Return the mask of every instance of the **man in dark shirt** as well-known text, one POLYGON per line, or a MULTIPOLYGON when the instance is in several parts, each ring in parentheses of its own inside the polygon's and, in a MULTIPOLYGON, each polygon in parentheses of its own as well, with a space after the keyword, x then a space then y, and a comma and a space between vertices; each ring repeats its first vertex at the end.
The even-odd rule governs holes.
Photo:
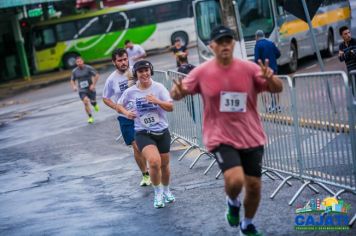
POLYGON ((191 64, 188 63, 188 60, 186 55, 182 55, 178 56, 178 61, 180 65, 181 66, 179 66, 177 71, 184 74, 189 74, 189 72, 195 68, 195 66, 191 64))
POLYGON ((265 61, 265 59, 268 59, 270 68, 274 71, 274 74, 278 74, 278 69, 277 60, 281 55, 280 51, 279 50, 274 43, 265 38, 264 32, 261 30, 257 30, 255 36, 256 36, 255 55, 255 62, 258 63, 258 60, 265 61))
MULTIPOLYGON (((280 51, 279 50, 274 43, 265 38, 264 32, 261 30, 257 30, 255 34, 256 39, 255 52, 255 61, 258 65, 258 60, 265 61, 267 58, 269 61, 269 65, 272 70, 273 70, 274 74, 278 74, 278 69, 277 60, 281 55, 280 51)), ((279 104, 280 99, 278 94, 273 94, 275 95, 271 95, 271 103, 268 107, 267 105, 267 101, 264 101, 265 105, 266 103, 266 108, 267 112, 281 112, 281 108, 279 104)))
POLYGON ((181 41, 180 39, 176 39, 174 44, 171 49, 176 59, 177 67, 179 67, 180 66, 178 58, 181 55, 186 56, 187 58, 188 54, 188 51, 186 46, 182 45, 181 41))
MULTIPOLYGON (((179 55, 178 57, 178 61, 180 65, 177 71, 183 74, 188 74, 196 67, 193 65, 188 63, 188 60, 186 55, 179 55)), ((186 100, 187 104, 187 108, 192 117, 192 118, 195 123, 195 119, 194 104, 193 99, 191 99, 191 103, 188 103, 186 100)), ((184 79, 184 76, 179 75, 180 79, 184 79)))
POLYGON ((344 41, 339 46, 339 59, 342 63, 344 60, 347 67, 348 72, 353 71, 351 70, 356 70, 356 39, 355 39, 351 37, 351 33, 348 27, 344 26, 340 28, 339 32, 344 41))
MULTIPOLYGON (((340 62, 345 61, 346 66, 349 73, 354 70, 356 70, 356 39, 351 37, 351 33, 348 27, 344 26, 340 28, 339 32, 344 41, 339 46, 339 58, 340 62)), ((350 76, 350 84, 352 88, 353 94, 355 94, 356 90, 356 74, 350 76)))
POLYGON ((77 67, 73 69, 71 78, 70 83, 74 92, 79 91, 79 97, 83 102, 87 115, 89 116, 88 123, 93 123, 94 121, 91 112, 90 104, 93 106, 95 111, 99 111, 98 105, 96 101, 96 92, 95 87, 97 82, 99 78, 99 74, 94 68, 90 66, 85 64, 82 58, 79 55, 76 59, 76 63, 77 67))

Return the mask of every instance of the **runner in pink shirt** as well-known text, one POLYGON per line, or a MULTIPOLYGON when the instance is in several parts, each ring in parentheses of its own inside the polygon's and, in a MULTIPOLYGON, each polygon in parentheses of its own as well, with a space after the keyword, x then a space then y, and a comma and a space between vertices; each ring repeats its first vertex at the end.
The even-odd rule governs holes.
POLYGON ((261 235, 253 225, 252 220, 257 210, 260 199, 261 186, 262 158, 266 139, 257 110, 257 94, 266 90, 273 93, 281 92, 283 87, 280 79, 274 75, 267 59, 264 64, 259 60, 259 66, 252 62, 233 58, 233 52, 235 43, 233 30, 223 26, 219 26, 212 31, 210 46, 215 54, 215 58, 197 67, 182 81, 175 81, 171 94, 173 99, 178 100, 189 94, 201 94, 204 103, 203 126, 203 140, 208 150, 214 154, 219 166, 224 173, 225 189, 227 196, 227 206, 226 219, 231 226, 240 228, 242 235, 261 235), (245 186, 245 196, 244 200, 245 218, 240 222, 239 212, 241 204, 238 196, 245 186))

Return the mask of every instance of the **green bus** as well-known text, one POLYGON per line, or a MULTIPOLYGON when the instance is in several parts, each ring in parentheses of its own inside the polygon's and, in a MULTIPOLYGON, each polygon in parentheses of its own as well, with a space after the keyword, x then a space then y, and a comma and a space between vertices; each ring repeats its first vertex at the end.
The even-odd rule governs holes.
POLYGON ((92 62, 110 58, 112 50, 118 47, 124 47, 124 41, 129 39, 135 43, 141 45, 147 51, 171 46, 175 39, 178 38, 186 45, 190 42, 195 42, 196 38, 191 0, 151 0, 147 1, 129 4, 117 7, 113 7, 91 12, 40 22, 32 26, 31 31, 31 45, 33 64, 36 72, 48 71, 58 68, 63 68, 67 69, 75 66, 75 58, 78 54, 87 62, 92 62))

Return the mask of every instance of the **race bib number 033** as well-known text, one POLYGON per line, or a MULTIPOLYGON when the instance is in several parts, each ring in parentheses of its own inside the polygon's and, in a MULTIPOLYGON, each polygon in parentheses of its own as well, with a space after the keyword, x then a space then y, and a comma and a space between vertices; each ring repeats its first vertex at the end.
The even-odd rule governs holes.
POLYGON ((140 117, 140 120, 143 125, 147 127, 150 127, 158 123, 159 122, 159 118, 158 114, 154 112, 150 112, 145 114, 140 117))
POLYGON ((246 112, 247 97, 247 93, 232 92, 228 92, 222 91, 220 94, 220 112, 246 112))

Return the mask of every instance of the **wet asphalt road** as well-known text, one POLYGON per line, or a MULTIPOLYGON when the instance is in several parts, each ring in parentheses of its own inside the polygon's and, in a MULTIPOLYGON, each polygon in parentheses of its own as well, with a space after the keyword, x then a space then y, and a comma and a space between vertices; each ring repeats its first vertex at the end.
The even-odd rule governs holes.
MULTIPOLYGON (((182 151, 173 151, 171 164, 172 176, 172 189, 177 198, 176 202, 158 210, 153 208, 153 190, 149 187, 139 187, 140 174, 134 162, 131 150, 114 140, 118 133, 114 116, 100 119, 93 125, 88 125, 77 117, 70 116, 80 104, 75 103, 67 105, 68 112, 60 110, 53 114, 43 111, 1 128, 4 132, 12 126, 22 127, 31 126, 24 132, 37 131, 37 135, 12 145, 2 145, 6 139, 2 137, 0 152, 0 235, 236 235, 237 230, 229 227, 224 220, 224 197, 222 180, 215 180, 214 175, 218 171, 216 165, 206 177, 202 174, 210 161, 205 157, 190 171, 189 166, 193 158, 189 157, 178 163, 177 158, 182 151), (43 122, 53 121, 73 124, 71 129, 62 129, 58 127, 48 127, 43 129, 43 122)), ((355 235, 355 229, 341 234, 334 233, 298 232, 293 229, 295 206, 313 197, 325 197, 326 193, 316 195, 306 190, 298 200, 294 207, 289 207, 287 203, 301 183, 295 182, 292 188, 286 187, 273 201, 268 198, 279 182, 263 177, 263 199, 255 222, 266 235, 355 235)), ((346 202, 356 205, 355 197, 344 194, 346 202)), ((104 116, 107 111, 103 108, 97 117, 104 116)), ((59 110, 58 105, 49 110, 59 110)), ((356 213, 354 207, 351 212, 356 213)))

